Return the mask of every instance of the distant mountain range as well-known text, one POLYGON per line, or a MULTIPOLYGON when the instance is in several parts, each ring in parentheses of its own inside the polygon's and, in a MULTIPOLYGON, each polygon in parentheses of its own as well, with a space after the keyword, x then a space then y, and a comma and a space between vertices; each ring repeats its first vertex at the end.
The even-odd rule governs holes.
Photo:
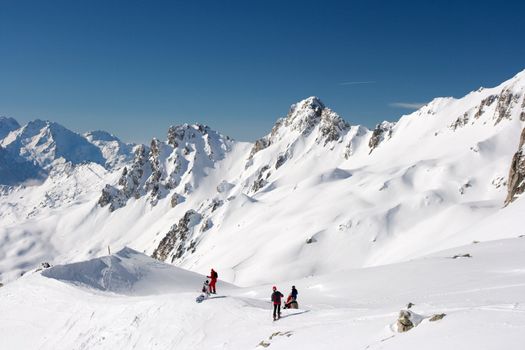
POLYGON ((0 252, 0 279, 12 279, 27 268, 44 260, 65 261, 97 256, 111 247, 119 248, 128 245, 153 257, 200 272, 206 272, 211 265, 217 267, 225 279, 242 285, 309 276, 351 267, 378 265, 401 261, 479 240, 488 240, 516 235, 522 226, 519 211, 525 205, 519 197, 525 189, 524 127, 525 123, 525 71, 496 87, 477 90, 460 99, 436 98, 416 112, 403 116, 396 122, 383 122, 372 130, 347 122, 316 97, 310 97, 293 105, 286 116, 278 120, 268 135, 252 143, 236 141, 201 124, 172 126, 168 130, 166 140, 153 139, 149 145, 126 144, 107 132, 95 131, 80 135, 50 121, 35 120, 23 126, 10 118, 0 118, 0 231, 0 240, 5 236, 0 252))

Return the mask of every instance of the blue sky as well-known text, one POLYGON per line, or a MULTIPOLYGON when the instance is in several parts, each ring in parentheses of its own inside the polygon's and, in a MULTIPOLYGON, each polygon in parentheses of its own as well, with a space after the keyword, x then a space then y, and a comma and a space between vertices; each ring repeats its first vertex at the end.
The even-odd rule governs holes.
POLYGON ((348 121, 370 127, 383 120, 395 120, 417 105, 438 96, 461 96, 481 86, 497 85, 525 68, 525 2, 519 1, 384 1, 140 1, 131 0, 49 1, 0 0, 0 115, 12 116, 22 122, 37 118, 53 120, 79 132, 97 129, 107 130, 128 141, 146 142, 154 136, 164 139, 168 125, 201 122, 239 140, 253 140, 269 132, 276 119, 286 114, 290 104, 314 94, 348 121))

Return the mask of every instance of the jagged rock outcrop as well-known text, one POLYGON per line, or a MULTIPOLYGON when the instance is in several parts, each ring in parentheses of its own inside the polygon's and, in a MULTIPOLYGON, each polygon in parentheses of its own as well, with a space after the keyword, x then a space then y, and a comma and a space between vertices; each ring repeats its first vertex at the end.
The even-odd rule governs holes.
POLYGON ((192 251, 195 247, 195 241, 191 241, 191 235, 196 225, 202 220, 202 216, 194 210, 188 210, 179 221, 178 224, 174 224, 163 239, 161 241, 151 256, 157 260, 165 261, 171 256, 171 262, 182 257, 187 251, 192 251))
POLYGON ((489 107, 491 106, 493 102, 497 100, 497 96, 495 95, 491 95, 484 99, 483 99, 477 109, 475 115, 474 113, 474 118, 478 119, 483 115, 485 111, 485 107, 489 107))
POLYGON ((392 135, 392 130, 395 125, 394 123, 384 121, 381 123, 376 125, 375 129, 373 130, 372 135, 369 141, 370 153, 375 149, 385 140, 389 139, 392 135))
POLYGON ((270 175, 270 172, 266 172, 269 170, 269 166, 265 165, 267 166, 264 166, 260 169, 256 178, 252 185, 251 189, 254 193, 258 191, 267 184, 267 179, 270 175))
POLYGON ((158 139, 154 138, 151 143, 149 155, 149 162, 151 173, 145 183, 145 187, 146 191, 150 193, 150 201, 152 205, 156 204, 161 195, 160 189, 162 177, 162 170, 160 166, 160 161, 159 159, 160 155, 161 143, 158 139))
POLYGON ((134 161, 131 168, 125 167, 123 173, 116 186, 108 185, 104 188, 98 204, 104 206, 110 204, 110 210, 115 210, 125 205, 128 199, 132 197, 139 198, 147 194, 151 205, 156 205, 158 201, 170 195, 170 203, 172 208, 185 199, 181 194, 188 195, 194 191, 195 182, 192 177, 197 176, 201 178, 205 176, 205 168, 214 166, 216 161, 223 159, 225 155, 231 148, 231 139, 215 132, 206 126, 198 124, 192 125, 185 124, 170 127, 168 131, 168 138, 166 143, 154 138, 148 151, 144 145, 137 147, 134 161))
POLYGON ((504 119, 510 119, 513 106, 519 101, 520 95, 513 93, 511 89, 504 89, 501 93, 498 98, 498 102, 496 106, 494 118, 495 120, 495 126, 504 119))
POLYGON ((520 195, 525 191, 525 127, 521 134, 518 150, 513 157, 511 164, 507 184, 508 182, 508 193, 505 201, 505 205, 507 205, 516 199, 520 195))
POLYGON ((466 112, 461 116, 457 118, 455 122, 450 125, 450 128, 454 131, 459 128, 464 126, 468 124, 469 120, 469 114, 470 113, 466 112))
POLYGON ((281 140, 282 138, 291 133, 297 133, 301 136, 308 136, 316 128, 318 128, 316 143, 326 145, 335 141, 341 141, 343 136, 348 130, 350 125, 345 121, 335 112, 325 106, 321 100, 316 97, 310 97, 292 105, 286 117, 278 120, 272 129, 270 134, 256 141, 250 152, 249 159, 252 159, 255 154, 260 151, 281 140))
POLYGON ((135 150, 135 156, 129 171, 127 167, 123 168, 121 176, 118 181, 118 187, 107 184, 102 191, 101 197, 99 198, 98 203, 101 207, 109 206, 110 212, 123 207, 131 197, 138 198, 141 196, 140 187, 144 173, 144 167, 147 160, 146 157, 146 147, 143 145, 139 145, 135 150))

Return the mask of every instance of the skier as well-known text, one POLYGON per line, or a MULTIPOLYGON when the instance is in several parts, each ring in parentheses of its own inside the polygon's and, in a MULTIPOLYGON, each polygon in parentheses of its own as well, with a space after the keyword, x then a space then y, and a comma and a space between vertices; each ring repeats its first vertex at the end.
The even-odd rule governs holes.
POLYGON ((281 315, 280 313, 281 303, 281 298, 285 297, 284 296, 281 292, 278 291, 276 286, 272 286, 273 292, 271 296, 271 300, 273 303, 273 317, 274 321, 278 319, 280 319, 281 315))
POLYGON ((212 267, 210 274, 210 276, 206 276, 211 279, 210 282, 209 286, 210 290, 210 293, 216 294, 216 283, 218 278, 218 274, 212 267))
MULTIPOLYGON (((290 308, 292 303, 295 302, 296 304, 298 292, 295 286, 292 286, 292 290, 287 299, 285 303, 284 308, 290 308)), ((297 307, 298 306, 294 307, 297 308, 297 307)))

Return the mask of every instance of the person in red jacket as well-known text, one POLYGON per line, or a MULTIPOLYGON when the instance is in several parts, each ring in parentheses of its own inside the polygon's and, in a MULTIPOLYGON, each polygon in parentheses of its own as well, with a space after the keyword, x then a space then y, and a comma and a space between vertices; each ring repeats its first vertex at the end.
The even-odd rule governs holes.
POLYGON ((285 297, 284 296, 281 292, 278 291, 276 286, 273 286, 273 292, 271 296, 271 300, 273 304, 273 317, 274 321, 278 319, 280 319, 281 315, 280 311, 281 305, 281 298, 285 297))
POLYGON ((216 283, 218 278, 218 274, 212 267, 210 274, 211 275, 206 277, 210 278, 210 282, 209 285, 210 293, 216 294, 216 283))

